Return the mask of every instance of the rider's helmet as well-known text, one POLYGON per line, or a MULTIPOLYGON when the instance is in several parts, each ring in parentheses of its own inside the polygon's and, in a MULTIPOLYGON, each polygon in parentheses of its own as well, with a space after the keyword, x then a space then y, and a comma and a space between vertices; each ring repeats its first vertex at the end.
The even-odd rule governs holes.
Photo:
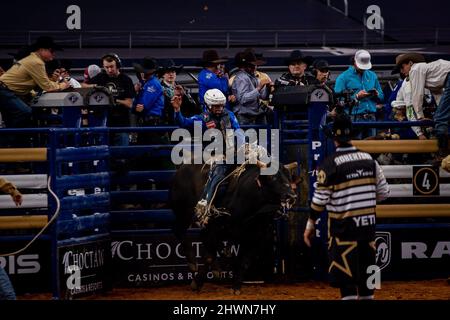
POLYGON ((204 99, 205 103, 210 111, 212 106, 219 106, 219 105, 223 107, 226 103, 226 98, 225 96, 220 90, 216 89, 211 89, 205 92, 204 99))

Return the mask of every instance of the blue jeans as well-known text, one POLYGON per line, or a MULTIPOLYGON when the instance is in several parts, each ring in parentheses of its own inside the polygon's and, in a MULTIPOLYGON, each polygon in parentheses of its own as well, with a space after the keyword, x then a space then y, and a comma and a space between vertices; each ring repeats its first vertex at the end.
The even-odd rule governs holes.
POLYGON ((11 128, 21 128, 30 126, 32 113, 32 109, 22 100, 18 97, 9 89, 5 88, 0 85, 0 111, 2 115, 6 127, 11 128))
POLYGON ((250 116, 251 115, 245 115, 237 114, 236 116, 238 120, 240 125, 253 125, 251 124, 258 125, 266 125, 267 123, 266 115, 264 112, 263 114, 250 116))
POLYGON ((434 115, 435 127, 436 135, 441 136, 448 135, 448 122, 450 118, 450 76, 448 75, 445 83, 444 92, 437 108, 434 115))
POLYGON ((228 166, 227 164, 213 164, 209 172, 209 177, 202 196, 202 199, 206 199, 209 204, 215 191, 215 189, 218 184, 225 176, 228 166))
POLYGON ((0 300, 16 300, 16 297, 15 292, 7 274, 5 270, 1 267, 0 268, 0 300))
MULTIPOLYGON (((371 122, 369 121, 375 122, 377 121, 375 113, 371 113, 367 114, 359 114, 351 115, 351 118, 352 122, 371 122)), ((360 132, 353 138, 360 139, 364 139, 368 137, 375 136, 377 132, 375 128, 369 128, 365 127, 364 129, 360 130, 360 132)))

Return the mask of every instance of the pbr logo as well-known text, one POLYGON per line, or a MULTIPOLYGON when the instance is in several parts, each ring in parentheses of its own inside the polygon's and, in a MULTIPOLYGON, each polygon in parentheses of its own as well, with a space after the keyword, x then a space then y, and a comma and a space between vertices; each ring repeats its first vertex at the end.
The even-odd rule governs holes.
POLYGON ((97 103, 99 103, 103 100, 104 96, 100 94, 96 94, 95 96, 94 94, 94 98, 97 103))
POLYGON ((376 265, 382 270, 390 264, 391 256, 391 236, 390 232, 376 232, 375 246, 376 248, 376 265))
POLYGON ((70 95, 68 98, 69 101, 73 104, 78 100, 78 96, 76 95, 70 95))

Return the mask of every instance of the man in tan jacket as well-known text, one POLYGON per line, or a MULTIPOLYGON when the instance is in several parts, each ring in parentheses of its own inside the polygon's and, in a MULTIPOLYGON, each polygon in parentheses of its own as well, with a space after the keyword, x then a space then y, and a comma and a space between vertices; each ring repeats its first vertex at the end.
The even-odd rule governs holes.
POLYGON ((54 43, 52 38, 48 37, 40 37, 31 47, 31 53, 24 58, 16 62, 13 66, 0 76, 0 110, 6 127, 25 127, 29 126, 31 118, 31 107, 25 102, 30 95, 30 92, 37 87, 47 92, 63 90, 69 88, 69 83, 66 81, 59 83, 52 81, 48 78, 45 68, 45 63, 54 59, 56 50, 60 49, 58 45, 54 43))

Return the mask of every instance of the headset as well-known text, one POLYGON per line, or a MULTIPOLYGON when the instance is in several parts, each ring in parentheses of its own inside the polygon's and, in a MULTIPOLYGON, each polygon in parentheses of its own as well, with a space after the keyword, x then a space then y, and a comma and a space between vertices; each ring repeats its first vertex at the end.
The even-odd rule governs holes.
POLYGON ((103 64, 103 60, 107 58, 109 58, 113 59, 116 63, 117 68, 120 69, 122 67, 122 63, 120 58, 119 57, 116 53, 107 53, 101 57, 101 65, 103 64))

